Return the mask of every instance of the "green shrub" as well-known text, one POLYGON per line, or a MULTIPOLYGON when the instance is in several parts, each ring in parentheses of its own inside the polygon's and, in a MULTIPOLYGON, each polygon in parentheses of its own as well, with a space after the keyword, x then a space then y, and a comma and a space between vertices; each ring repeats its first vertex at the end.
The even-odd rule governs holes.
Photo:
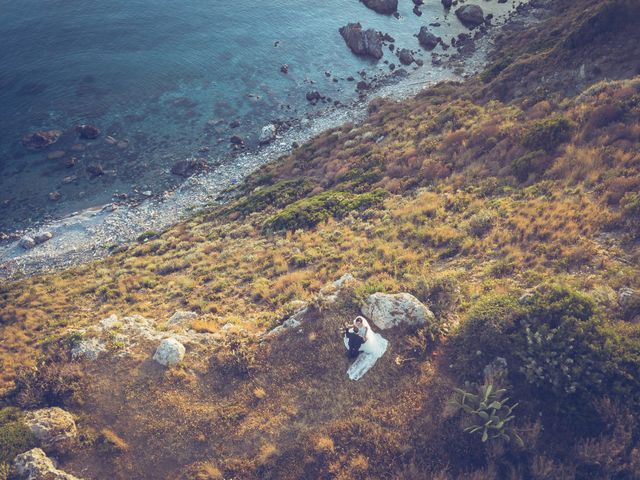
POLYGON ((51 360, 40 362, 36 368, 22 368, 16 373, 15 386, 10 395, 12 402, 22 408, 35 408, 55 406, 64 407, 81 401, 82 384, 83 380, 82 371, 79 364, 51 360))
POLYGON ((376 191, 360 194, 352 194, 347 192, 333 191, 324 192, 306 199, 300 200, 286 207, 282 211, 268 219, 262 227, 265 232, 288 230, 293 230, 301 228, 310 228, 330 218, 340 218, 353 211, 363 210, 381 205, 385 194, 384 190, 374 190, 376 191))
POLYGON ((633 231, 636 236, 640 236, 640 192, 627 192, 621 200, 622 212, 623 217, 629 228, 633 231))
POLYGON ((501 440, 508 442, 512 440, 523 446, 523 441, 513 427, 514 416, 513 411, 519 403, 508 405, 509 398, 502 398, 507 390, 495 388, 490 382, 477 387, 477 393, 472 393, 459 388, 455 389, 455 395, 448 405, 461 410, 469 416, 470 425, 463 429, 467 433, 480 435, 482 442, 501 440))
POLYGON ((22 421, 22 413, 19 409, 10 407, 0 409, 0 467, 5 463, 10 463, 15 456, 28 450, 36 446, 36 439, 31 431, 22 421))
POLYGON ((461 301, 461 287, 458 277, 455 273, 445 272, 429 278, 422 278, 418 279, 412 293, 419 299, 427 304, 437 318, 444 315, 449 311, 454 311, 461 301))
POLYGON ((495 78, 504 70, 512 64, 515 59, 511 56, 506 56, 488 66, 480 75, 481 80, 485 83, 489 83, 495 78))
POLYGON ((544 150, 535 150, 537 151, 530 152, 518 158, 511 163, 511 167, 514 175, 519 182, 525 182, 532 173, 543 173, 548 166, 548 160, 544 150))
POLYGON ((522 141, 524 146, 533 150, 544 150, 549 153, 554 152, 559 145, 566 142, 571 138, 572 124, 568 119, 558 116, 559 117, 546 118, 535 122, 525 130, 522 141))
POLYGON ((283 180, 278 182, 273 185, 258 188, 232 206, 230 210, 239 212, 243 215, 247 215, 253 212, 261 211, 269 207, 281 208, 303 197, 313 190, 316 185, 311 179, 305 178, 300 178, 293 180, 283 180))
POLYGON ((482 237, 492 229, 495 222, 495 214, 488 210, 481 210, 470 217, 467 222, 466 226, 469 232, 473 235, 477 237, 482 237))
POLYGON ((455 335, 451 338, 449 343, 453 350, 453 369, 462 379, 474 381, 481 377, 483 368, 499 356, 504 356, 510 347, 508 334, 514 327, 514 321, 521 313, 522 307, 514 297, 505 295, 490 295, 477 302, 470 310, 466 318, 462 323, 455 335))

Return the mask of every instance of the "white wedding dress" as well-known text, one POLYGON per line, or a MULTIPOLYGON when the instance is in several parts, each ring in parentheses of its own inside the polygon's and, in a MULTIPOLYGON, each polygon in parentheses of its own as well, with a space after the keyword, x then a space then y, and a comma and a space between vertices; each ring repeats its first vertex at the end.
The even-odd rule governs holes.
MULTIPOLYGON (((388 341, 379 334, 374 332, 369 325, 366 319, 363 319, 363 323, 367 330, 367 341, 363 343, 359 350, 362 352, 350 366, 347 373, 351 380, 359 380, 376 362, 386 351, 388 346, 388 341)), ((345 346, 348 350, 348 338, 344 337, 345 346)))

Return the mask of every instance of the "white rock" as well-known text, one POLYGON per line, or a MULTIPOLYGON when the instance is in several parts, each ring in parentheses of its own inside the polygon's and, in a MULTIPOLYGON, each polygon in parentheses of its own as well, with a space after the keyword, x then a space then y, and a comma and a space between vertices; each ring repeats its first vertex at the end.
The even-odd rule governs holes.
POLYGON ((277 130, 275 125, 270 124, 263 127, 260 134, 259 139, 259 143, 264 144, 269 143, 275 139, 277 130))
POLYGON ((196 319, 198 316, 196 312, 190 311, 185 311, 177 310, 171 317, 167 322, 167 326, 179 325, 184 323, 196 319))
POLYGON ((354 277, 350 273, 346 273, 341 277, 337 280, 326 286, 321 289, 319 295, 319 299, 325 303, 329 304, 334 303, 337 299, 338 295, 343 288, 348 285, 356 281, 354 277))
POLYGON ((24 422, 29 428, 43 449, 49 451, 53 450, 62 451, 67 450, 75 444, 77 435, 77 428, 73 416, 68 412, 58 407, 51 407, 27 412, 24 418, 24 422))
POLYGON ((410 325, 421 325, 427 322, 435 322, 435 317, 431 311, 415 297, 407 293, 391 294, 387 294, 378 292, 369 296, 361 309, 363 315, 371 320, 378 328, 383 329, 395 327, 403 324, 410 325))
POLYGON ((112 315, 100 321, 100 325, 101 325, 103 329, 108 329, 106 330, 112 329, 120 325, 121 324, 118 319, 117 315, 113 314, 112 315))
POLYGON ((162 365, 169 367, 177 365, 184 357, 185 353, 185 347, 174 338, 168 338, 163 340, 158 347, 153 357, 154 360, 162 365))
POLYGON ((100 354, 107 351, 105 344, 97 338, 89 338, 81 341, 73 347, 71 351, 72 359, 76 360, 82 358, 93 361, 97 360, 100 354))
POLYGON ((80 480, 79 478, 65 472, 57 469, 51 459, 47 457, 44 451, 39 448, 35 448, 24 453, 17 455, 14 460, 11 475, 17 480, 80 480))
POLYGON ((301 321, 304 316, 308 311, 308 307, 304 307, 295 312, 294 314, 282 323, 263 335, 264 338, 268 338, 282 333, 287 330, 296 328, 301 325, 301 321))

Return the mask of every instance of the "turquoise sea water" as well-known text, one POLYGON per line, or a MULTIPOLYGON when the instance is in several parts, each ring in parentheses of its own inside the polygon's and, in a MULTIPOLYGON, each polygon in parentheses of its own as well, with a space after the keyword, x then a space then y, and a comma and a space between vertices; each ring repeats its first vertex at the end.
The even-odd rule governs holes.
MULTIPOLYGON (((415 36, 421 26, 438 20, 442 25, 431 30, 447 39, 465 30, 451 12, 447 18, 439 1, 422 7, 422 17, 412 14, 413 1, 400 0, 400 19, 375 13, 356 0, 325 0, 321 2, 225 0, 113 0, 109 2, 90 0, 0 0, 0 230, 27 226, 47 216, 59 216, 81 208, 109 201, 117 191, 133 198, 145 189, 157 193, 181 180, 167 171, 176 161, 193 156, 212 162, 223 160, 230 151, 229 136, 241 135, 251 147, 263 125, 320 111, 329 105, 309 106, 304 94, 311 89, 347 104, 355 97, 355 83, 345 80, 364 69, 370 75, 390 71, 384 60, 399 64, 397 58, 386 49, 383 61, 376 63, 351 55, 337 29, 353 20, 393 35, 396 47, 421 50, 415 36), (65 130, 64 137, 47 151, 29 152, 19 142, 24 133, 42 129, 65 130), (79 123, 95 124, 104 132, 96 141, 79 141, 72 128, 79 123), (90 178, 85 167, 98 162, 106 172, 102 177, 90 178), (65 151, 59 159, 46 159, 51 150, 65 151), (120 142, 120 146, 104 143, 107 134, 120 142), (55 203, 47 195, 56 190, 62 195, 55 203), (289 75, 280 72, 281 64, 289 64, 289 75), (239 120, 240 128, 228 127, 233 120, 239 120)), ((507 11, 511 4, 501 6, 491 1, 494 11, 507 11)), ((430 53, 423 52, 424 68, 430 68, 430 53)), ((487 11, 488 1, 480 2, 487 11)))

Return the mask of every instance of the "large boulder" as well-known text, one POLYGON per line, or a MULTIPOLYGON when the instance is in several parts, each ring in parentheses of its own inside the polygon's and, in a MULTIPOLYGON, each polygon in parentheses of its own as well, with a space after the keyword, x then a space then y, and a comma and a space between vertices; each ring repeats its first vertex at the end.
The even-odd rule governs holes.
POLYGON ((363 3, 369 8, 379 13, 384 14, 392 14, 396 12, 398 8, 398 0, 362 0, 363 3))
POLYGON ((32 411, 25 413, 24 422, 31 431, 41 447, 47 451, 64 451, 68 450, 75 445, 78 433, 73 416, 68 412, 58 407, 52 407, 32 411))
POLYGON ((360 23, 351 23, 340 28, 339 31, 345 42, 354 54, 361 56, 367 56, 376 59, 381 59, 383 55, 382 46, 382 35, 377 31, 373 29, 363 30, 360 23))
POLYGON ((162 340, 153 357, 154 360, 162 365, 169 367, 175 366, 184 358, 185 352, 185 347, 178 341, 174 338, 169 338, 162 340))
POLYGON ((11 472, 11 478, 18 480, 80 480, 79 478, 65 472, 57 469, 52 460, 48 458, 44 451, 39 448, 35 448, 24 453, 17 455, 14 460, 11 472))
POLYGON ((277 128, 274 124, 270 124, 263 127, 259 136, 259 144, 266 144, 276 139, 277 128))
POLYGON ((484 23, 484 16, 482 8, 476 5, 464 5, 456 10, 455 13, 458 18, 462 24, 468 28, 472 29, 484 23))
POLYGON ((208 167, 205 161, 201 159, 185 159, 187 160, 182 160, 173 165, 171 169, 171 173, 178 176, 187 177, 191 176, 204 170, 208 167))
POLYGON ((371 320, 379 329, 385 329, 403 325, 421 325, 436 321, 434 314, 414 296, 407 293, 391 294, 387 294, 378 292, 373 294, 368 297, 365 303, 361 308, 363 315, 371 320))
POLYGON ((403 65, 411 65, 415 60, 412 53, 409 49, 401 49, 398 53, 398 57, 400 61, 403 65))
POLYGON ((101 133, 100 129, 92 125, 84 124, 76 127, 76 130, 82 139, 96 139, 101 133))
POLYGON ((428 50, 432 50, 441 42, 441 38, 428 31, 427 27, 423 26, 420 30, 418 36, 419 44, 424 48, 428 50))
POLYGON ((57 142, 62 135, 63 132, 59 130, 49 130, 47 131, 37 131, 33 133, 23 136, 22 142, 25 147, 30 150, 36 150, 45 148, 57 142))

